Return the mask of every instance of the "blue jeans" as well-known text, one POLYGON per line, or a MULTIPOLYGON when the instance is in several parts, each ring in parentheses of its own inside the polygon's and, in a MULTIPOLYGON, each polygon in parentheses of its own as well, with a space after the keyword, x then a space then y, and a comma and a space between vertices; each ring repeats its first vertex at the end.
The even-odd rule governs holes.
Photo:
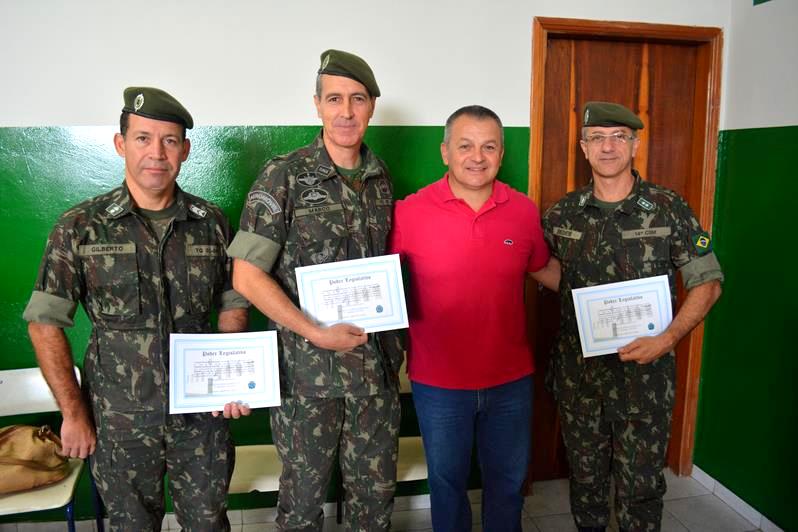
POLYGON ((435 532, 470 531, 472 527, 470 506, 467 494, 467 486, 473 445, 475 440, 482 478, 482 527, 485 532, 520 531, 523 502, 522 485, 525 479, 530 458, 533 379, 531 375, 506 384, 478 390, 452 390, 412 382, 412 390, 428 466, 428 480, 430 491, 432 524, 435 532))

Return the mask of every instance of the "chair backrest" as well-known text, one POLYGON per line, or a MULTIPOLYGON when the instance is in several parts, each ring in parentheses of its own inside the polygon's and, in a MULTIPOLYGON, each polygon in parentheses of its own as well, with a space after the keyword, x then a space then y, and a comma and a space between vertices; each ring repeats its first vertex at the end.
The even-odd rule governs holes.
MULTIPOLYGON (((35 413, 57 411, 59 408, 51 391, 39 368, 35 367, 20 369, 0 371, 0 416, 4 416, 35 413)), ((76 377, 80 382, 80 374, 78 368, 74 367, 76 377)))

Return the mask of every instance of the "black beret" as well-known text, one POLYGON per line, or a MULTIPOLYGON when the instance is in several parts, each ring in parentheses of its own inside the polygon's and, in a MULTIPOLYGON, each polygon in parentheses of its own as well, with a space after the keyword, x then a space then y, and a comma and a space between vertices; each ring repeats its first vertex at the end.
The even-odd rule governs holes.
POLYGON ((635 130, 643 129, 644 125, 637 115, 625 106, 611 102, 591 101, 584 104, 583 119, 583 127, 596 126, 625 126, 635 130))
POLYGON ((190 130, 193 126, 193 120, 189 112, 173 97, 164 91, 156 88, 148 87, 129 87, 124 90, 124 106, 122 111, 153 119, 178 123, 190 130))
POLYGON ((321 65, 317 74, 322 74, 342 76, 358 81, 366 87, 371 97, 380 97, 380 91, 376 81, 372 70, 364 60, 353 54, 338 50, 331 49, 321 53, 321 65))

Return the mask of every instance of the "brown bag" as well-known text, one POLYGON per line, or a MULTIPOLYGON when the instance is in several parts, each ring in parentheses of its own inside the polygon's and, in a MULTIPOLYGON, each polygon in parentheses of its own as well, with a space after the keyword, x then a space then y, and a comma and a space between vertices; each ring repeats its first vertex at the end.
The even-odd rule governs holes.
POLYGON ((6 494, 30 489, 54 483, 63 479, 70 473, 69 460, 57 453, 61 448, 61 441, 48 426, 37 427, 25 425, 14 425, 0 429, 0 494, 6 494))

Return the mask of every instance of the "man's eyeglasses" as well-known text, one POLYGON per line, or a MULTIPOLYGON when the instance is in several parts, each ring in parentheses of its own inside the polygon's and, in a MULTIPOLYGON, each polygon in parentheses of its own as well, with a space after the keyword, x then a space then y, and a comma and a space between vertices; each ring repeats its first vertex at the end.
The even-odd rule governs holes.
POLYGON ((595 133, 583 139, 584 141, 592 145, 597 146, 603 144, 605 139, 609 139, 610 143, 614 145, 617 144, 625 144, 635 138, 635 136, 619 132, 607 135, 595 133))

